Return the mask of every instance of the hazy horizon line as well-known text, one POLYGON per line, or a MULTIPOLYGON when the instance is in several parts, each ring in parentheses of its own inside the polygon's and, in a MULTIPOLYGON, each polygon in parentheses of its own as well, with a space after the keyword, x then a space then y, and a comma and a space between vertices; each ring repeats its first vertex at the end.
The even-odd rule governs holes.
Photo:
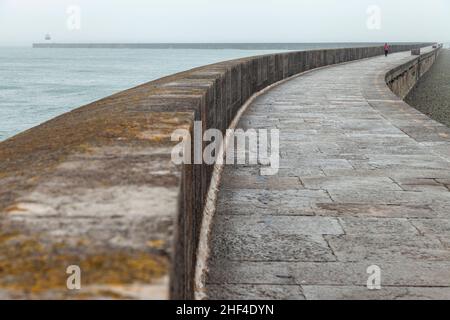
POLYGON ((386 42, 391 44, 426 43, 437 43, 450 44, 450 39, 447 41, 374 41, 329 41, 307 42, 35 42, 24 44, 0 44, 0 48, 33 48, 34 45, 144 45, 155 46, 159 45, 163 46, 168 45, 240 45, 310 45, 333 44, 381 44, 386 42))

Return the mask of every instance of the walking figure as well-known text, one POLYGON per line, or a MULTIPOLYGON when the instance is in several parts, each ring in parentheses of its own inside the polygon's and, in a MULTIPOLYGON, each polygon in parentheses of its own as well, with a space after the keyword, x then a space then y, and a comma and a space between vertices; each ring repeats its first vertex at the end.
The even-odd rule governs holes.
POLYGON ((387 42, 386 44, 385 42, 384 49, 386 58, 387 57, 389 53, 390 47, 387 42))

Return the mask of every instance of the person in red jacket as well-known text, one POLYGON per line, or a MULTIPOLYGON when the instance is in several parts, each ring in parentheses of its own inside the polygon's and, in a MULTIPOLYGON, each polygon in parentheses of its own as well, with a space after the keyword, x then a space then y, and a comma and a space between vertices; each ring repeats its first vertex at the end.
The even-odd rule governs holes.
POLYGON ((390 48, 390 47, 386 42, 384 46, 385 55, 387 58, 390 48))

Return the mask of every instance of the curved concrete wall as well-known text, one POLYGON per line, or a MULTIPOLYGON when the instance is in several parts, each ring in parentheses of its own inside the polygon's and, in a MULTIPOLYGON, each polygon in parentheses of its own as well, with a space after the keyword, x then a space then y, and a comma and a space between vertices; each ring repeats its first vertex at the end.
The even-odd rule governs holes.
MULTIPOLYGON (((254 94, 270 85, 299 73, 320 67, 384 54, 382 46, 281 53, 229 61, 198 68, 154 81, 101 100, 63 115, 0 143, 0 206, 1 218, 0 247, 11 261, 28 261, 27 252, 19 253, 8 250, 12 236, 16 246, 23 247, 25 243, 40 243, 48 254, 41 264, 25 263, 0 271, 0 279, 21 268, 28 268, 26 272, 36 275, 43 272, 59 274, 66 263, 76 264, 77 257, 83 257, 83 271, 93 274, 101 273, 103 266, 111 277, 91 276, 89 286, 110 285, 136 283, 144 287, 150 282, 156 284, 150 288, 167 295, 167 274, 171 274, 170 297, 193 299, 193 279, 203 210, 213 170, 211 165, 191 165, 175 166, 170 159, 172 147, 176 144, 169 139, 174 129, 187 128, 193 136, 193 120, 202 121, 204 131, 209 128, 226 129, 242 105, 254 94), (125 269, 106 262, 112 259, 134 262, 125 269), (104 265, 84 263, 90 259, 105 261, 104 265), (6 229, 15 231, 2 236, 6 229)), ((51 283, 40 283, 41 296, 51 291, 53 295, 67 281, 65 277, 51 283)), ((23 281, 18 274, 11 277, 15 290, 26 291, 36 283, 23 281)), ((391 46, 393 52, 404 51, 429 45, 429 44, 391 46)))
POLYGON ((398 66, 389 72, 386 76, 386 82, 391 90, 399 97, 403 100, 415 85, 420 78, 428 71, 434 63, 439 54, 440 50, 442 46, 437 47, 434 51, 419 55, 417 58, 403 65, 398 66))

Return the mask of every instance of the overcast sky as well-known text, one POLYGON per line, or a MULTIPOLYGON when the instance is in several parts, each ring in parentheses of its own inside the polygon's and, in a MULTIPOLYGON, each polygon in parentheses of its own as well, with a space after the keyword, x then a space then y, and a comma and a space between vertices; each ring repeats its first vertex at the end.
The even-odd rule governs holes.
POLYGON ((339 42, 450 41, 450 0, 244 0, 0 0, 0 45, 29 45, 34 42, 42 42, 45 34, 50 32, 54 42, 339 42))

